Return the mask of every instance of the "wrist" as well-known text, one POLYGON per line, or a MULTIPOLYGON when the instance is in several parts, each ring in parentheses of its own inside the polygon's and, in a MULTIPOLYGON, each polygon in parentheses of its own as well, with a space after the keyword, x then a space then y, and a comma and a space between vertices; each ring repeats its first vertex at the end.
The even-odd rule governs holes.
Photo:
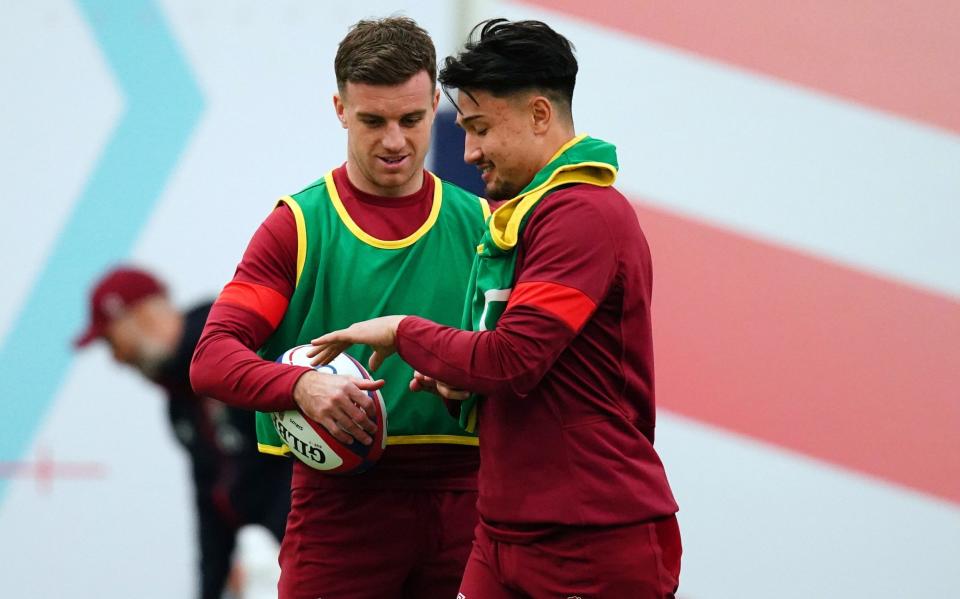
POLYGON ((395 348, 399 349, 400 340, 403 333, 403 328, 404 324, 410 317, 407 315, 397 315, 394 323, 393 330, 393 344, 395 348))
POLYGON ((310 378, 315 375, 320 375, 313 368, 304 368, 301 374, 297 378, 293 386, 291 393, 294 402, 300 407, 301 402, 308 394, 307 388, 310 384, 310 378))
POLYGON ((411 317, 408 315, 396 315, 393 328, 395 337, 400 335, 401 329, 403 326, 405 321, 406 321, 411 317))

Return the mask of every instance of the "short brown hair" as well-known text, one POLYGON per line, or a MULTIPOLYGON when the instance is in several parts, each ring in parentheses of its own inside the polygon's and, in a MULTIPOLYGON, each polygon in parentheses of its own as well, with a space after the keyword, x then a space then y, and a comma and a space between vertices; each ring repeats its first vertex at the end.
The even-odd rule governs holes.
POLYGON ((381 85, 399 85, 422 70, 426 70, 431 79, 432 85, 436 83, 436 52, 433 42, 428 33, 409 17, 388 17, 377 20, 362 20, 356 23, 340 43, 335 60, 335 72, 338 88, 342 93, 347 82, 381 85))

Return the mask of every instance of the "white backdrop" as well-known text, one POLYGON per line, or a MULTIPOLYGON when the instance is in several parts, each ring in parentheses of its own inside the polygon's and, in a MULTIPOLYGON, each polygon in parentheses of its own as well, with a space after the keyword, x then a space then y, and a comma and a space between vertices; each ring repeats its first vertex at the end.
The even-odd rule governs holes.
MULTIPOLYGON (((0 426, 0 597, 189 597, 195 556, 187 466, 170 433, 159 393, 113 363, 102 346, 73 356, 64 347, 85 319, 85 288, 49 286, 43 314, 29 309, 49 272, 81 272, 97 259, 126 260, 151 268, 167 280, 182 306, 215 295, 230 276, 248 239, 277 197, 297 190, 343 160, 344 135, 331 108, 334 48, 349 24, 362 17, 405 12, 433 34, 441 57, 456 48, 465 17, 455 2, 355 2, 138 0, 122 28, 111 22, 117 5, 93 0, 44 0, 26 3, 1 0, 0 10, 0 273, 0 338, 5 357, 39 356, 40 369, 1 371, 0 426), (138 37, 122 38, 115 30, 142 31, 155 16, 183 66, 157 87, 169 95, 152 118, 137 114, 135 85, 125 83, 113 55, 128 52, 138 37), (158 148, 167 152, 171 168, 159 171, 159 194, 127 186, 117 205, 142 206, 143 219, 119 209, 84 229, 69 256, 56 244, 79 235, 70 228, 91 189, 111 191, 109 178, 129 175, 111 163, 149 169, 158 148), (132 114, 137 119, 124 163, 101 160, 132 114), (42 331, 43 319, 69 313, 63 326, 36 339, 18 331, 42 331), (164 127, 181 132, 182 141, 153 142, 164 127), (168 125, 159 117, 182 109, 189 117, 168 125), (177 73, 195 86, 195 94, 174 84, 177 73), (46 353, 62 356, 44 371, 46 353), (115 240, 130 231, 132 243, 115 240)), ((623 191, 651 211, 716 228, 743 239, 864 273, 929 294, 946 305, 946 321, 957 330, 960 283, 960 138, 956 131, 917 122, 542 8, 524 4, 482 2, 470 8, 477 16, 542 17, 575 41, 582 67, 574 109, 579 129, 619 145, 623 191)), ((936 468, 940 489, 921 488, 853 467, 671 409, 670 380, 661 389, 658 446, 677 494, 685 548, 681 593, 685 598, 960 597, 960 510, 953 480, 960 480, 960 450, 927 457, 916 466, 936 468)), ((946 368, 959 363, 955 347, 917 377, 957 377, 946 368)), ((863 414, 864 431, 884 425, 883 408, 863 414)), ((748 396, 745 410, 764 410, 763 398, 748 396)), ((952 411, 942 426, 958 431, 960 413, 952 411)), ((683 357, 659 352, 658 369, 683 357)), ((655 259, 668 249, 654 243, 655 259)))

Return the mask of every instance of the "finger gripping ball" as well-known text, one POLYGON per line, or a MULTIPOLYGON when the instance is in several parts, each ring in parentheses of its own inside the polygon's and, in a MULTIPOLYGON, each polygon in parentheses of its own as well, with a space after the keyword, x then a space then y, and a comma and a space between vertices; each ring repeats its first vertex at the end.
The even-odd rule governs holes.
MULTIPOLYGON (((341 443, 320 424, 310 419, 298 409, 271 413, 274 426, 291 453, 306 465, 329 474, 341 475, 362 473, 372 467, 381 456, 386 446, 387 413, 381 393, 377 390, 365 392, 374 400, 375 415, 370 418, 378 427, 369 446, 354 440, 349 444, 341 443)), ((341 353, 327 365, 314 367, 318 372, 343 375, 372 381, 371 376, 358 361, 346 353, 341 353)), ((311 349, 311 345, 300 345, 285 352, 277 359, 278 363, 302 366, 311 366, 307 352, 311 349)))

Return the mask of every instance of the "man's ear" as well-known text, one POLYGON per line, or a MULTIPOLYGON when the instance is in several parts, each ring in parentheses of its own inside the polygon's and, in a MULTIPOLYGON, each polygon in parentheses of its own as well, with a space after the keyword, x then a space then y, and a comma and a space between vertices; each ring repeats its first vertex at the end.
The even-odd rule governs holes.
POLYGON ((333 95, 333 103, 335 110, 336 115, 341 124, 344 129, 348 128, 347 127, 345 112, 345 106, 343 101, 339 93, 333 95))
POLYGON ((555 109, 549 99, 541 95, 536 95, 531 98, 529 105, 534 134, 542 134, 549 130, 555 115, 555 109))

